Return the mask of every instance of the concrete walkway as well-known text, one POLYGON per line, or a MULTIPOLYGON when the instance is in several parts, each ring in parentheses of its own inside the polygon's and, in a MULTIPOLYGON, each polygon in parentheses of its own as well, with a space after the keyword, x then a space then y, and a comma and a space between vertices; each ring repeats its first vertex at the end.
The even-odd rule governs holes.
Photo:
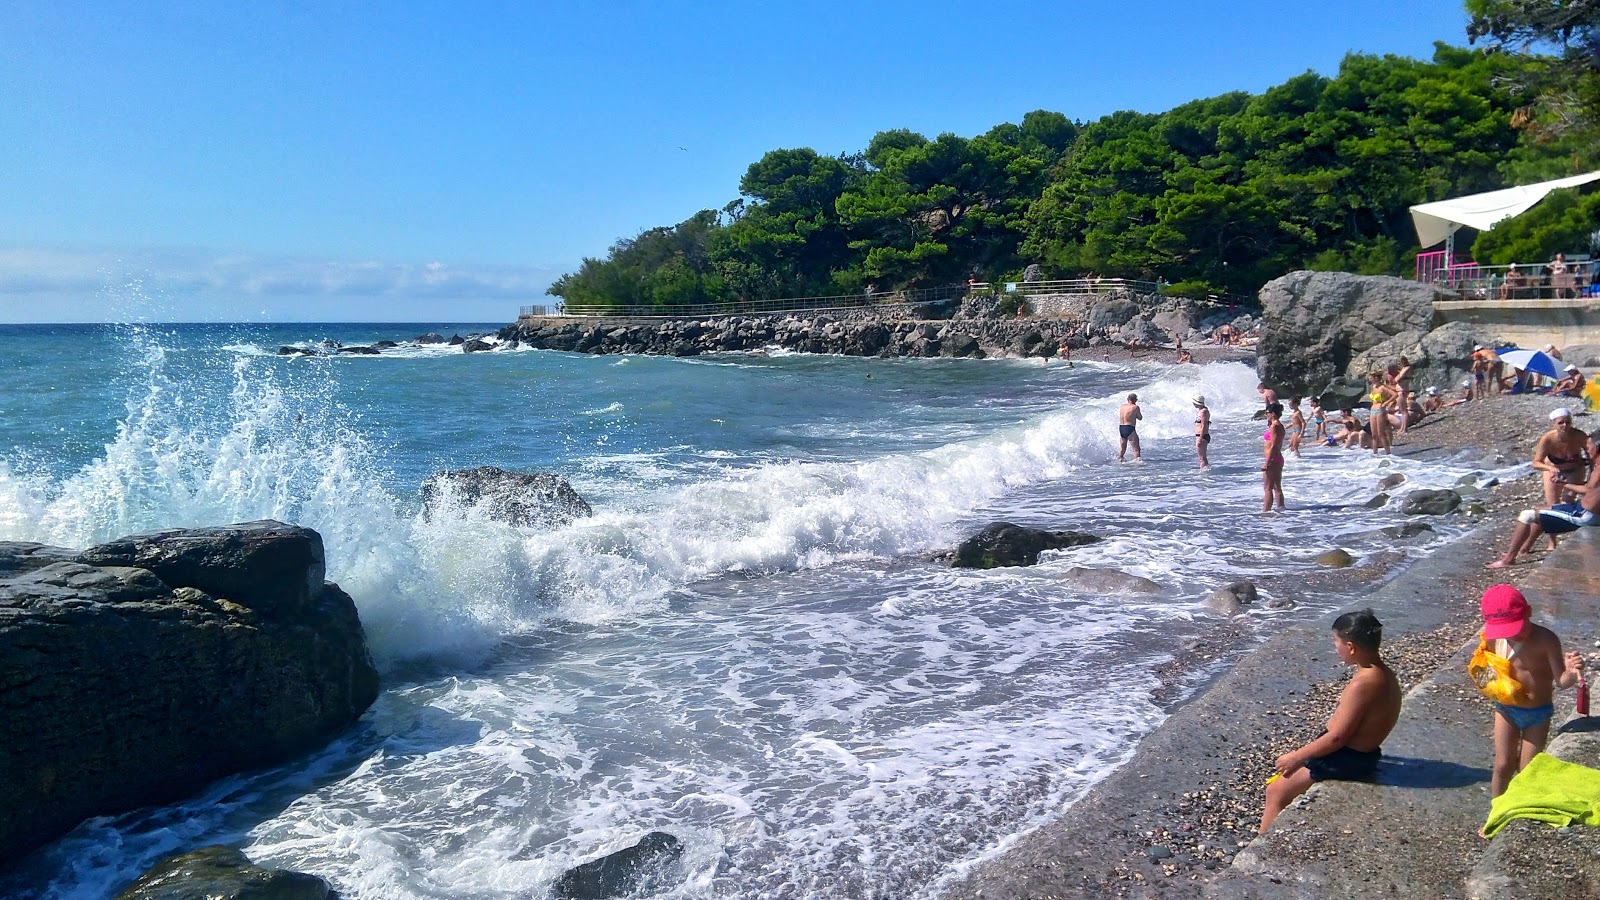
MULTIPOLYGON (((1476 645, 1475 640, 1407 694, 1401 720, 1384 747, 1386 758, 1381 785, 1328 783, 1315 787, 1278 819, 1271 833, 1240 852, 1229 869, 1204 889, 1213 898, 1551 898, 1600 897, 1600 829, 1577 827, 1561 831, 1531 821, 1515 821, 1490 842, 1476 836, 1489 810, 1489 770, 1492 763, 1491 708, 1466 678, 1466 665, 1476 645)), ((1535 620, 1555 630, 1566 648, 1585 651, 1592 668, 1600 663, 1595 644, 1600 635, 1600 529, 1586 529, 1568 538, 1540 564, 1510 569, 1505 580, 1521 588, 1535 608, 1535 620)), ((1600 767, 1600 718, 1573 719, 1573 691, 1562 691, 1556 697, 1557 732, 1548 749, 1559 758, 1600 767)))

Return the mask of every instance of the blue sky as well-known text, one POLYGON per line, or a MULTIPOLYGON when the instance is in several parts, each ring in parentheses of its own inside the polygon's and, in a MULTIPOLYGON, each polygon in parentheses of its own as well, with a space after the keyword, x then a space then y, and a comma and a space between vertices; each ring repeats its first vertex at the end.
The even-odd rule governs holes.
POLYGON ((1464 43, 1465 15, 1456 1, 1332 0, 1318 3, 1172 2, 546 3, 451 2, 109 3, 11 0, 0 15, 0 321, 227 320, 507 321, 584 256, 603 256, 612 241, 734 199, 743 169, 771 148, 809 146, 827 154, 861 150, 876 131, 897 127, 972 135, 1041 107, 1088 120, 1121 108, 1152 112, 1229 90, 1259 91, 1309 69, 1331 74, 1347 51, 1429 56, 1435 40, 1464 43))

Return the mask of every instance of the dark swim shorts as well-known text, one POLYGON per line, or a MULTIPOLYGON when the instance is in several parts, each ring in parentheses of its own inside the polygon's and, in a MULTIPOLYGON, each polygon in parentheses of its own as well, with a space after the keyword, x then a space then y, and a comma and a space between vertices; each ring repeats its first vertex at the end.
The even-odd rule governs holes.
POLYGON ((1600 524, 1594 513, 1585 509, 1578 503, 1557 504, 1549 510, 1539 511, 1538 520, 1542 530, 1547 534, 1562 534, 1575 531, 1582 526, 1600 524))
POLYGON ((1136 429, 1135 425, 1119 425, 1120 436, 1124 439, 1134 436, 1136 429))
POLYGON ((1371 782, 1375 780, 1378 764, 1381 757, 1381 749, 1368 752, 1356 751, 1347 747, 1337 750, 1323 757, 1308 760, 1305 765, 1312 782, 1329 780, 1363 782, 1371 782))

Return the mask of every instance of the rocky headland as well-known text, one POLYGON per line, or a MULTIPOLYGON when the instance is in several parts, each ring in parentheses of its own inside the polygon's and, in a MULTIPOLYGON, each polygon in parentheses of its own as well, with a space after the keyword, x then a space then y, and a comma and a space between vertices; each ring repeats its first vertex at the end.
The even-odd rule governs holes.
POLYGON ((355 721, 377 697, 378 681, 354 603, 337 585, 325 581, 324 547, 316 531, 271 521, 132 535, 80 551, 32 543, 0 542, 0 721, 10 723, 0 747, 0 864, 62 835, 84 819, 177 800, 228 774, 280 764, 321 745, 355 721))

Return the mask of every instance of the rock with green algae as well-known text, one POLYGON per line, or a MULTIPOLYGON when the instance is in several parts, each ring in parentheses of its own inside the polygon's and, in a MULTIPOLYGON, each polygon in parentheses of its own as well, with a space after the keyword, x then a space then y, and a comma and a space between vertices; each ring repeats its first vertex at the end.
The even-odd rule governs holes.
POLYGON ((327 900, 335 896, 322 878, 304 873, 255 865, 239 850, 223 846, 210 846, 164 859, 116 896, 116 900, 327 900))

